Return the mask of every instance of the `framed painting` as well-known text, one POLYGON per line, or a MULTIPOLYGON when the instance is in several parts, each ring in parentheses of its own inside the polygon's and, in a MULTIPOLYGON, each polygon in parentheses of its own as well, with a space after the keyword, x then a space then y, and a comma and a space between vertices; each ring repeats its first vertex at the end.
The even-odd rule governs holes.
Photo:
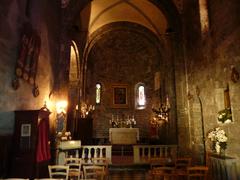
POLYGON ((21 137, 30 137, 31 135, 31 124, 22 124, 21 127, 21 137))
POLYGON ((113 102, 112 106, 114 107, 112 108, 128 108, 128 85, 126 84, 113 84, 112 87, 112 92, 113 96, 112 96, 113 101, 111 102, 113 102))

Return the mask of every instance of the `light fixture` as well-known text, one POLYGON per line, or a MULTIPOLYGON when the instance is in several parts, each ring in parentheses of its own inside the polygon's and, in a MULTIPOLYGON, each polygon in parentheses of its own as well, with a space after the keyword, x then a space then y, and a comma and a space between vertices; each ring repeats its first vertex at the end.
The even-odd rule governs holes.
POLYGON ((95 106, 93 105, 85 104, 87 103, 84 102, 80 103, 80 112, 81 118, 83 118, 90 117, 92 112, 95 110, 95 106))
POLYGON ((170 105, 168 96, 167 95, 166 100, 164 103, 160 103, 160 104, 158 108, 154 108, 153 106, 152 110, 154 114, 153 118, 150 121, 151 124, 156 127, 159 127, 166 123, 168 123, 169 119, 169 117, 170 105))

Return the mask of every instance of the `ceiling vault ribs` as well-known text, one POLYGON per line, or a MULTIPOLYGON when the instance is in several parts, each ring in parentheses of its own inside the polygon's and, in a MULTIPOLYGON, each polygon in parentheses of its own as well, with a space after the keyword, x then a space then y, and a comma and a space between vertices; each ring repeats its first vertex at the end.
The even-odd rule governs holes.
POLYGON ((153 21, 147 16, 145 12, 141 11, 143 10, 141 9, 134 4, 128 1, 123 1, 119 0, 119 1, 109 6, 103 10, 94 18, 89 26, 90 29, 94 26, 95 22, 105 13, 109 10, 118 6, 119 5, 124 3, 128 5, 142 16, 152 27, 156 32, 159 37, 162 35, 161 33, 155 25, 153 21))

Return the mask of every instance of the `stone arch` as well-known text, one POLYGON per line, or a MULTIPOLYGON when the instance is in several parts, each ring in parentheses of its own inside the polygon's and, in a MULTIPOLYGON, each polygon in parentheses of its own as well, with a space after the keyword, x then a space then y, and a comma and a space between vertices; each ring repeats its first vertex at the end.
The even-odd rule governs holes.
POLYGON ((84 90, 86 81, 85 77, 86 79, 87 62, 89 54, 90 53, 93 46, 102 38, 107 34, 116 31, 124 31, 124 30, 132 32, 130 33, 135 33, 141 36, 142 36, 150 42, 157 48, 159 53, 162 57, 160 58, 163 59, 164 57, 164 49, 166 49, 165 45, 164 38, 160 40, 154 33, 145 27, 141 25, 135 23, 123 21, 121 22, 116 22, 108 24, 100 28, 91 35, 88 42, 86 44, 83 57, 83 69, 80 70, 82 70, 83 94, 85 93, 84 90))

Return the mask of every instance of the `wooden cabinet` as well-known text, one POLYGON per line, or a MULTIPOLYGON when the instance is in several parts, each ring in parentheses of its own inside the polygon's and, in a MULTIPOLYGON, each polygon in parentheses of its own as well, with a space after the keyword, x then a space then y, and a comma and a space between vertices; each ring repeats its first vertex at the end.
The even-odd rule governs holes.
MULTIPOLYGON (((42 125, 42 121, 44 115, 45 117, 45 113, 41 110, 27 110, 23 111, 15 111, 15 123, 14 128, 13 141, 11 151, 11 155, 12 153, 11 159, 10 172, 9 177, 30 178, 36 178, 39 171, 38 167, 40 163, 37 163, 37 152, 39 127, 40 121, 42 125)), ((49 113, 46 113, 47 119, 47 123, 48 121, 48 117, 49 113)), ((46 128, 46 132, 50 131, 46 128)))
POLYGON ((38 130, 37 130, 39 110, 31 110, 27 111, 15 111, 15 123, 13 141, 12 151, 11 170, 10 176, 15 177, 29 178, 34 177, 36 168, 36 156, 37 136, 38 130))

